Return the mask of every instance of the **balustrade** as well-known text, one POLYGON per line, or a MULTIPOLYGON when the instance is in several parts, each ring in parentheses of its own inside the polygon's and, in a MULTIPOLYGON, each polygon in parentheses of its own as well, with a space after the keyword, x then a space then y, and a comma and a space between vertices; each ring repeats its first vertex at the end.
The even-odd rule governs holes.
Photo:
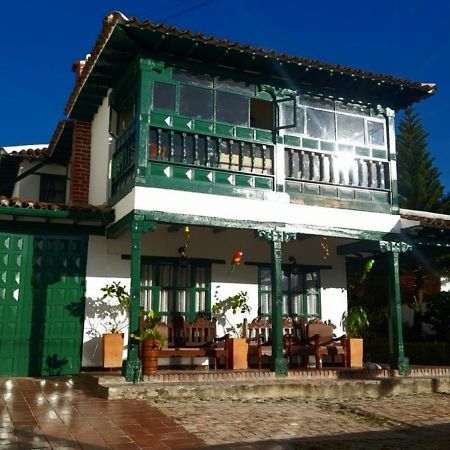
POLYGON ((334 154, 320 153, 318 152, 286 148, 285 153, 286 177, 292 179, 305 181, 338 185, 345 185, 364 188, 387 190, 389 189, 389 163, 386 161, 382 161, 358 157, 348 153, 334 154))

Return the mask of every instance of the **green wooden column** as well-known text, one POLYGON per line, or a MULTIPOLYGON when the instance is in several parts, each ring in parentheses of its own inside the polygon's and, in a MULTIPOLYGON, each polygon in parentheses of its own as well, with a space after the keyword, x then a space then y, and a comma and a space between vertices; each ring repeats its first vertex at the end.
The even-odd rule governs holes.
POLYGON ((409 358, 405 357, 404 351, 403 330, 401 307, 400 276, 399 267, 399 254, 411 250, 411 245, 401 242, 394 242, 380 241, 380 250, 386 253, 386 259, 389 272, 389 334, 390 356, 390 367, 398 370, 401 375, 407 375, 410 373, 409 358))
MULTIPOLYGON (((134 214, 130 223, 131 245, 130 278, 130 296, 129 321, 129 334, 134 333, 138 331, 139 325, 140 297, 140 292, 141 252, 141 243, 143 231, 152 231, 156 228, 156 223, 152 221, 146 221, 143 215, 134 214)), ((139 349, 138 342, 129 337, 128 342, 128 353, 126 362, 124 366, 124 375, 127 381, 138 382, 141 371, 141 364, 138 352, 139 349)))
POLYGON ((283 354, 283 350, 282 303, 282 243, 295 238, 295 233, 289 233, 278 231, 273 231, 257 230, 257 237, 262 238, 271 244, 271 266, 272 288, 272 358, 271 367, 277 376, 286 376, 288 370, 287 361, 283 354))

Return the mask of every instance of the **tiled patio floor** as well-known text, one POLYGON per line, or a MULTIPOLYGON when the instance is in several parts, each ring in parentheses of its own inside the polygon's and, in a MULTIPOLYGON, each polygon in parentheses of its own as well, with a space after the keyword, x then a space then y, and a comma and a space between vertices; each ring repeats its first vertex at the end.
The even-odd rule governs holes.
POLYGON ((124 450, 139 449, 179 449, 198 448, 203 446, 202 441, 153 407, 141 401, 127 400, 109 401, 98 398, 70 378, 57 378, 35 379, 16 378, 8 380, 0 379, 0 450, 21 449, 87 449, 91 450, 116 449, 124 450))

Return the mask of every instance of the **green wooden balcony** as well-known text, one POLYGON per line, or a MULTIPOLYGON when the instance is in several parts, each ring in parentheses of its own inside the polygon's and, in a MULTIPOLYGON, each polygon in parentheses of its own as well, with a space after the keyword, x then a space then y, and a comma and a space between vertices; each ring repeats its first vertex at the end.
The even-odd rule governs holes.
POLYGON ((253 141, 194 133, 152 126, 148 127, 148 144, 145 157, 147 166, 144 175, 137 183, 135 163, 137 157, 136 128, 133 123, 116 141, 116 149, 112 161, 111 198, 117 198, 137 184, 147 186, 250 198, 267 198, 277 190, 283 190, 289 194, 292 202, 356 209, 389 212, 391 201, 389 162, 385 159, 376 158, 371 154, 364 156, 352 151, 328 151, 288 145, 278 146, 278 151, 284 151, 284 167, 275 171, 275 145, 253 141))

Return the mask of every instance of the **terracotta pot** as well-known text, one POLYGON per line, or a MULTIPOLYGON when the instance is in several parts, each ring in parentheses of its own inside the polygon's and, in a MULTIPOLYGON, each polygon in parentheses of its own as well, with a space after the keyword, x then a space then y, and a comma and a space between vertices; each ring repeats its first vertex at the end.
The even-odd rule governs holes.
POLYGON ((103 368, 121 368, 123 359, 123 333, 109 333, 103 335, 103 368))
POLYGON ((152 375, 156 373, 158 366, 158 355, 159 351, 155 341, 152 339, 143 342, 141 352, 142 367, 142 371, 143 375, 152 375))
POLYGON ((347 349, 346 347, 347 359, 347 367, 363 367, 363 338, 348 338, 346 341, 347 349))
POLYGON ((226 344, 229 350, 229 368, 234 369, 248 369, 248 344, 246 338, 229 338, 226 344))

